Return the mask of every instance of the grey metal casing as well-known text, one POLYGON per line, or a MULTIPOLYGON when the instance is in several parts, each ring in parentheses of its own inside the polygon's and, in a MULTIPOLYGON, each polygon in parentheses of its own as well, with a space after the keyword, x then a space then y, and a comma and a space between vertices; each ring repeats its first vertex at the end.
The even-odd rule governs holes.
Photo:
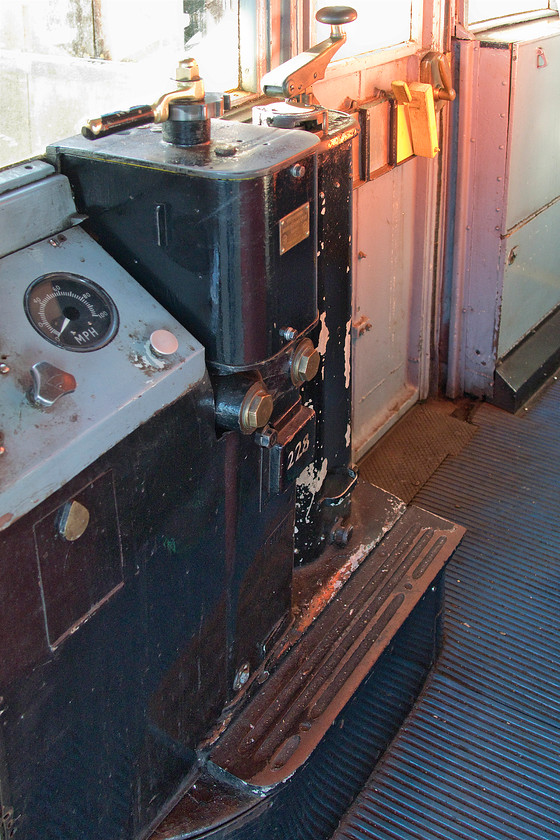
MULTIPOLYGON (((204 348, 78 226, 30 245, 0 259, 0 287, 2 294, 2 322, 0 328, 0 358, 8 370, 0 376, 0 425, 3 453, 0 457, 0 530, 10 525, 165 406, 171 404, 203 377, 205 371, 204 348), (120 322, 117 334, 109 344, 91 352, 71 352, 48 342, 33 328, 24 311, 24 294, 30 283, 38 277, 53 271, 74 273, 94 281, 110 295, 118 309, 120 322), (74 376, 77 386, 75 392, 61 397, 51 408, 40 409, 30 401, 31 366, 40 361, 46 361, 74 376), (164 360, 148 351, 150 333, 159 329, 170 330, 178 340, 178 351, 164 360)), ((56 186, 67 179, 56 175, 22 190, 34 190, 33 201, 36 205, 43 197, 48 205, 54 180, 56 186)), ((0 217, 3 221, 17 197, 8 191, 0 201, 0 217)))

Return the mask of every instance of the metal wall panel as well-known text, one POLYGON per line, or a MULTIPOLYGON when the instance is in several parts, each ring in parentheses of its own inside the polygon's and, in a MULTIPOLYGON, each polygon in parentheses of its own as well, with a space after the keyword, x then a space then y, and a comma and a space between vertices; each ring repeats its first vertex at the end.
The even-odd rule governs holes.
POLYGON ((554 21, 540 21, 527 31, 539 34, 530 40, 513 45, 512 62, 512 91, 508 156, 510 173, 506 223, 508 231, 560 195, 560 106, 560 22, 554 21))
POLYGON ((560 228, 560 199, 525 224, 511 231, 506 238, 506 253, 498 350, 498 357, 503 357, 510 349, 551 311, 560 304, 560 279, 558 245, 558 232, 560 228))
POLYGON ((459 79, 457 141, 457 197, 455 208, 453 254, 453 280, 448 387, 448 396, 456 397, 465 392, 480 396, 491 394, 494 372, 502 283, 503 220, 505 203, 506 151, 507 144, 510 56, 509 50, 483 47, 476 41, 460 41, 458 47, 459 79), (487 89, 487 95, 479 96, 477 90, 487 89), (491 80, 501 80, 491 85, 491 80))
MULTIPOLYGON (((409 368, 409 332, 412 315, 415 208, 417 169, 415 163, 409 163, 390 172, 355 191, 355 275, 353 333, 353 446, 360 457, 372 443, 378 431, 400 415, 417 397, 417 386, 409 368)), ((419 344, 420 324, 415 324, 417 335, 415 344, 419 344)))

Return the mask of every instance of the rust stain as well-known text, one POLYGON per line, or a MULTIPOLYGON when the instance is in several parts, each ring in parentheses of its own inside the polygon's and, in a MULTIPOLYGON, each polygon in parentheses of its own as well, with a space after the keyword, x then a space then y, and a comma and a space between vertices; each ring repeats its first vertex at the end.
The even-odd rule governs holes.
POLYGON ((0 517, 0 529, 1 529, 7 526, 13 518, 14 515, 11 513, 7 513, 0 517))
POLYGON ((352 574, 359 567, 359 562, 355 556, 352 556, 333 574, 313 597, 308 606, 299 618, 294 628, 297 633, 302 633, 307 629, 336 595, 352 574))

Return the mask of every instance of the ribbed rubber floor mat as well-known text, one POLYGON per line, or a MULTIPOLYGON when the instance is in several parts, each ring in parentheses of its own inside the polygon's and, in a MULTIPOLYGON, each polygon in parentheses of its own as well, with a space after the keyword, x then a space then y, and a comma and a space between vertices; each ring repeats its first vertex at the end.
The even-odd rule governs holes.
POLYGON ((380 444, 374 447, 359 464, 360 475, 364 479, 395 494, 406 502, 410 502, 447 456, 457 454, 476 432, 476 426, 457 419, 449 413, 454 404, 435 400, 433 403, 416 405, 413 410, 387 433, 380 444))
POLYGON ((522 414, 514 416, 484 405, 473 418, 480 431, 457 457, 446 460, 415 500, 417 504, 467 526, 467 534, 446 571, 445 644, 440 660, 418 703, 333 836, 333 840, 552 840, 560 837, 560 659, 558 642, 560 627, 560 457, 558 430, 560 415, 560 382, 554 381, 522 414))

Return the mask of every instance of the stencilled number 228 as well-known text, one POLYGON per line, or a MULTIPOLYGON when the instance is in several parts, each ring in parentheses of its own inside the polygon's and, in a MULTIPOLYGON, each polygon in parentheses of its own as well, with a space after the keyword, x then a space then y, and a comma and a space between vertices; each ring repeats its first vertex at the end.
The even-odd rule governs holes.
POLYGON ((308 433, 302 440, 298 442, 294 448, 288 453, 288 458, 287 469, 290 470, 299 460, 305 453, 309 448, 310 442, 308 433))

